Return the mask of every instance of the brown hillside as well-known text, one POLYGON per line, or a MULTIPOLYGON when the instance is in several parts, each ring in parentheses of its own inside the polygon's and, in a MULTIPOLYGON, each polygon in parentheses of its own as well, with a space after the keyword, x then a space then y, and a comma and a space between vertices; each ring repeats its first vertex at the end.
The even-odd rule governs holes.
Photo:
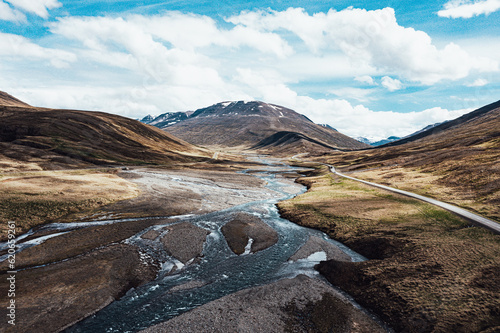
POLYGON ((314 123, 306 117, 288 108, 256 101, 252 102, 226 102, 213 105, 196 111, 187 119, 170 126, 162 128, 170 133, 191 143, 204 146, 217 146, 234 147, 241 146, 249 149, 263 140, 279 132, 285 131, 298 133, 332 148, 357 149, 368 147, 364 144, 340 133, 333 129, 318 125, 314 123))
POLYGON ((4 92, 0 91, 0 106, 13 106, 26 107, 30 107, 30 105, 21 101, 18 99, 4 92))
POLYGON ((294 132, 282 131, 270 136, 261 141, 251 149, 256 149, 261 152, 272 154, 274 156, 289 156, 295 154, 301 154, 315 152, 315 153, 324 152, 329 152, 336 149, 336 148, 319 141, 310 138, 302 134, 294 132))
MULTIPOLYGON (((365 178, 371 178, 375 180, 381 180, 385 183, 419 191, 424 194, 447 200, 467 207, 473 201, 481 204, 474 209, 484 209, 483 213, 498 219, 500 215, 500 149, 500 101, 472 112, 446 124, 412 141, 393 146, 388 146, 356 152, 344 153, 339 152, 322 156, 320 160, 326 160, 340 167, 344 171, 354 171, 373 170, 364 172, 365 178), (420 177, 420 181, 413 179, 414 184, 409 184, 410 179, 397 171, 415 173, 411 178, 420 177), (440 188, 450 188, 449 193, 438 193, 440 188), (426 177, 432 180, 426 184, 426 177)), ((363 173, 355 174, 363 176, 363 173)))
POLYGON ((123 163, 128 164, 167 164, 173 162, 194 161, 208 158, 210 154, 152 126, 145 125, 135 120, 115 115, 99 112, 25 108, 2 106, 0 110, 0 139, 1 153, 5 159, 18 160, 25 162, 35 161, 48 169, 70 165, 79 166, 90 164, 123 163))

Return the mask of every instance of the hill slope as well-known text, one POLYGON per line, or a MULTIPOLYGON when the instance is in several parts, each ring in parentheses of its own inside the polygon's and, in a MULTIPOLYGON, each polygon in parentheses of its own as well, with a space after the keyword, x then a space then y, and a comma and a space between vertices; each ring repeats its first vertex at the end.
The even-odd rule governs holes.
POLYGON ((17 160, 26 163, 32 162, 39 165, 45 169, 93 164, 122 163, 129 164, 167 164, 173 162, 193 161, 208 158, 210 154, 152 126, 145 125, 135 120, 115 115, 99 112, 12 107, 8 106, 0 106, 0 160, 17 160))
POLYGON ((18 99, 4 92, 0 91, 0 106, 13 106, 26 107, 30 107, 30 105, 21 101, 18 99))
POLYGON ((327 146, 334 148, 353 149, 364 148, 368 146, 327 127, 318 125, 306 117, 288 108, 256 101, 250 102, 239 101, 219 103, 206 108, 197 110, 185 120, 176 123, 162 128, 172 134, 194 144, 208 146, 240 147, 249 148, 254 147, 264 140, 280 132, 293 132, 307 137, 310 142, 319 142, 323 149, 327 146))
POLYGON ((490 113, 496 109, 500 108, 500 101, 497 101, 466 114, 456 119, 438 124, 430 125, 422 130, 399 140, 385 144, 382 147, 396 146, 422 139, 433 135, 437 135, 443 132, 447 135, 451 134, 454 138, 456 134, 462 139, 470 134, 472 136, 476 137, 479 132, 485 132, 477 127, 477 125, 484 121, 489 124, 488 117, 491 117, 490 113), (473 130, 467 134, 463 132, 468 130, 471 129, 473 130))
POLYGON ((423 194, 432 196, 470 208, 500 220, 500 101, 491 104, 451 121, 442 124, 414 136, 372 149, 344 154, 330 154, 321 158, 342 167, 344 171, 350 171, 377 168, 365 175, 373 180, 406 189, 419 191, 423 194), (414 177, 405 177, 396 171, 411 171, 414 177))
POLYGON ((319 141, 310 138, 300 133, 285 131, 280 131, 262 140, 251 148, 264 152, 272 153, 277 156, 285 156, 302 152, 326 152, 337 149, 336 148, 319 141))

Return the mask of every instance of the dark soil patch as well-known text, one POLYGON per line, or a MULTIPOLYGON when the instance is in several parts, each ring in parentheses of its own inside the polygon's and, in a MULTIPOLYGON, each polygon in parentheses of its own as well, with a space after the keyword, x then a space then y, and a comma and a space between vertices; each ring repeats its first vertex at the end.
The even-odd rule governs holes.
POLYGON ((340 333, 347 332, 351 332, 353 322, 352 321, 350 310, 344 302, 328 293, 325 293, 319 302, 310 302, 302 309, 298 307, 293 303, 288 305, 282 310, 289 315, 286 322, 285 332, 290 332, 325 333, 336 332, 340 333))
POLYGON ((278 239, 278 236, 277 232, 258 218, 252 215, 244 213, 237 213, 235 217, 221 228, 221 230, 227 241, 229 246, 234 253, 239 255, 245 253, 245 248, 248 244, 250 238, 254 240, 251 246, 251 252, 257 252, 265 249, 277 243, 278 239))
POLYGON ((203 246, 207 236, 210 232, 207 230, 196 226, 190 223, 184 222, 167 227, 168 233, 162 237, 161 241, 169 254, 179 260, 184 264, 190 260, 201 256, 203 250, 203 246))
MULTIPOLYGON (((57 332, 79 321, 124 295, 131 288, 136 287, 155 278, 158 270, 157 266, 143 264, 135 247, 121 244, 107 247, 77 258, 59 263, 35 269, 29 269, 18 272, 16 276, 16 326, 7 328, 4 320, 2 326, 5 332, 38 332, 42 333, 57 332)), ((8 286, 6 278, 8 274, 0 274, 0 291, 2 295, 7 295, 8 286)), ((1 307, 5 309, 9 300, 3 296, 0 300, 1 307)))

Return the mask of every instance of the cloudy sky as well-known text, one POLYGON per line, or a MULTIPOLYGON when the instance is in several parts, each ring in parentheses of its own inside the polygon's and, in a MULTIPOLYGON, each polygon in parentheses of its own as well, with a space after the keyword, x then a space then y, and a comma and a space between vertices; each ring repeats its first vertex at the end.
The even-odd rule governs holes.
POLYGON ((100 110, 135 118, 172 111, 192 110, 226 100, 260 100, 285 106, 304 114, 319 123, 327 123, 348 135, 381 138, 393 135, 406 135, 427 125, 456 117, 500 98, 500 0, 376 1, 292 1, 178 0, 162 1, 112 0, 101 1, 53 0, 0 0, 0 89, 36 106, 100 110))

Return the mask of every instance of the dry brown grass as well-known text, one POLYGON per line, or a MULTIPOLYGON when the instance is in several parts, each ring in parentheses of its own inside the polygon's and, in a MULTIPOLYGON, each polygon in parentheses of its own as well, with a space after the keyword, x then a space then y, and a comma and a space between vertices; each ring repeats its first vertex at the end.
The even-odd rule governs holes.
MULTIPOLYGON (((0 174, 0 220, 5 221, 16 221, 16 232, 20 234, 25 232, 34 226, 56 220, 66 215, 83 211, 90 211, 116 201, 127 199, 137 196, 139 192, 136 185, 104 170, 68 170, 64 171, 47 171, 0 174)), ((0 226, 0 240, 5 239, 7 225, 3 222, 0 226)))
MULTIPOLYGON (((480 194, 476 191, 464 189, 460 190, 444 182, 442 177, 434 173, 425 172, 420 169, 397 166, 390 166, 373 170, 353 172, 351 176, 362 179, 412 192, 454 204, 461 207, 471 210, 488 217, 500 221, 500 206, 493 203, 500 202, 500 191, 493 191, 478 198, 480 194)), ((499 177, 491 175, 488 179, 490 180, 497 179, 499 177)))
POLYGON ((86 163, 99 165, 113 163, 140 165, 169 165, 185 162, 206 161, 212 156, 212 152, 195 147, 155 127, 143 124, 135 120, 115 115, 99 112, 12 107, 0 105, 0 145, 2 145, 2 153, 11 159, 25 161, 24 154, 17 154, 17 150, 30 148, 30 157, 34 157, 44 160, 45 164, 44 169, 53 169, 60 164, 69 165, 86 163))
POLYGON ((343 172, 356 172, 353 176, 405 189, 458 205, 500 221, 500 108, 496 108, 497 103, 480 112, 474 112, 468 115, 469 119, 458 119, 449 123, 448 127, 425 137, 399 145, 354 152, 336 152, 317 157, 318 161, 331 163, 343 172))
MULTIPOLYGON (((348 263, 328 262, 321 265, 319 269, 330 281, 348 292, 361 304, 375 312, 398 331, 419 332, 479 332, 488 328, 494 330, 500 328, 500 298, 498 293, 499 275, 494 273, 500 269, 500 237, 482 228, 470 227, 467 222, 446 211, 424 203, 328 174, 323 170, 300 180, 311 188, 308 192, 291 200, 279 203, 279 209, 283 216, 302 225, 322 230, 370 259, 362 263, 348 263)), ((400 177, 395 171, 390 171, 385 176, 400 177)))

